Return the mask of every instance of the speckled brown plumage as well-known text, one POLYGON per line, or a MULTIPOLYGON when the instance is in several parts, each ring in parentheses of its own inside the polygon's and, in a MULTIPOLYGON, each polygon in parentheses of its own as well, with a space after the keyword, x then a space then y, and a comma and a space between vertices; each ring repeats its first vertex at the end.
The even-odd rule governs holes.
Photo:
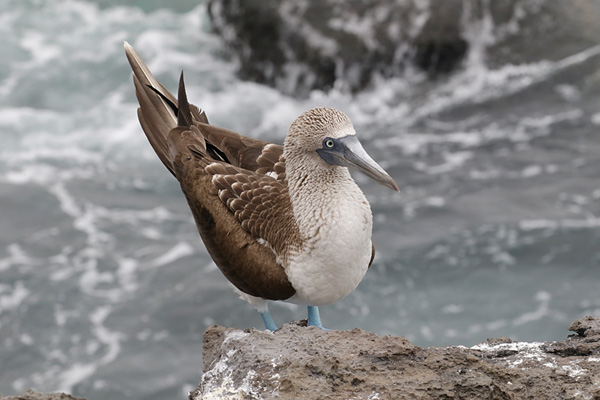
MULTIPOLYGON (((240 221, 260 218, 261 210, 248 211, 243 212, 235 201, 223 202, 219 196, 219 186, 212 183, 212 174, 206 170, 208 159, 195 155, 178 155, 174 161, 175 171, 194 217, 201 236, 211 256, 226 277, 240 290, 253 296, 274 300, 286 299, 292 296, 295 292, 288 280, 275 252, 259 240, 255 232, 264 230, 259 222, 254 228, 240 221)), ((251 177, 258 175, 247 174, 251 177)), ((212 165, 218 164, 214 160, 212 165)), ((293 224, 289 229, 294 229, 293 224)))
POLYGON ((284 259, 289 251, 293 250, 294 239, 290 243, 290 238, 296 238, 296 245, 299 246, 299 235, 290 204, 287 187, 275 178, 257 173, 249 173, 245 170, 221 163, 214 163, 206 166, 206 171, 213 176, 212 182, 219 190, 219 198, 235 216, 242 228, 272 248, 279 259, 284 259))
POLYGON ((209 125, 205 113, 187 102, 182 78, 177 101, 152 75, 132 47, 126 47, 126 52, 134 73, 136 93, 140 106, 138 114, 141 125, 152 146, 163 163, 177 178, 185 195, 201 236, 212 258, 228 280, 243 292, 263 299, 282 300, 294 296, 295 290, 289 282, 281 263, 288 253, 301 245, 299 232, 293 218, 285 176, 285 162, 282 156, 282 147, 242 136, 234 132, 209 125))

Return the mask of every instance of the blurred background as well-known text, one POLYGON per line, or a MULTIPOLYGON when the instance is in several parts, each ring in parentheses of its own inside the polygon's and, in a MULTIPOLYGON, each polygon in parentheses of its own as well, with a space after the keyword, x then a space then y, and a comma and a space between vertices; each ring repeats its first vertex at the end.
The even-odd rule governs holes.
MULTIPOLYGON (((210 324, 263 329, 259 315, 233 293, 203 247, 178 184, 158 160, 138 125, 133 84, 122 46, 125 39, 135 47, 161 82, 174 92, 180 70, 185 70, 189 101, 205 109, 211 122, 253 137, 281 143, 291 122, 306 109, 317 106, 337 107, 349 115, 368 152, 396 179, 402 191, 397 194, 359 175, 355 177, 371 202, 375 221, 376 261, 357 290, 342 301, 320 309, 325 325, 333 329, 360 329, 406 337, 418 346, 472 345, 498 335, 525 341, 564 339, 570 322, 585 315, 600 315, 600 140, 600 4, 596 1, 507 0, 301 1, 214 1, 0 0, 0 393, 11 396, 31 387, 41 391, 65 391, 90 398, 150 399, 183 398, 200 381, 202 333, 210 324)), ((275 303, 271 309, 277 324, 305 318, 305 308, 275 303)))

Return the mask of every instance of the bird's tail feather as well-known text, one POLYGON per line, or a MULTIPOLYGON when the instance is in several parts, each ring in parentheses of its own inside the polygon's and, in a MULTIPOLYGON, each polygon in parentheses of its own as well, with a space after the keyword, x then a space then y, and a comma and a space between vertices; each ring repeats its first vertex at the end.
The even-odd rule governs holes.
POLYGON ((139 55, 132 46, 125 42, 124 46, 127 57, 133 71, 133 78, 136 90, 136 94, 140 107, 138 110, 138 117, 141 125, 151 145, 165 166, 174 174, 174 168, 169 156, 169 150, 167 140, 168 133, 178 125, 177 111, 178 103, 174 96, 155 78, 139 55))
POLYGON ((185 88, 183 71, 182 70, 180 77, 178 93, 179 106, 177 115, 178 117, 178 126, 185 127, 190 127, 193 123, 192 117, 190 109, 190 105, 187 99, 187 96, 185 88))

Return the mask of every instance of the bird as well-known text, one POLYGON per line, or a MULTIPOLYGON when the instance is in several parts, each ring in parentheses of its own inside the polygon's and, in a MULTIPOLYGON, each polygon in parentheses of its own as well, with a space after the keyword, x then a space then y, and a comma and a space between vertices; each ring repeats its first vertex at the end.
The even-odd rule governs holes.
POLYGON ((277 328, 268 308, 270 301, 283 301, 306 306, 308 312, 307 325, 324 329, 318 307, 336 302, 350 293, 358 286, 373 261, 375 250, 372 240, 373 219, 369 203, 347 169, 353 168, 394 191, 400 191, 393 178, 366 153, 349 118, 336 108, 320 107, 305 111, 292 123, 282 145, 261 141, 209 124, 205 111, 188 102, 182 70, 176 98, 155 78, 134 48, 125 41, 125 52, 133 72, 133 79, 139 106, 137 113, 141 127, 160 160, 179 182, 208 253, 241 298, 257 309, 267 330, 274 332, 277 328))

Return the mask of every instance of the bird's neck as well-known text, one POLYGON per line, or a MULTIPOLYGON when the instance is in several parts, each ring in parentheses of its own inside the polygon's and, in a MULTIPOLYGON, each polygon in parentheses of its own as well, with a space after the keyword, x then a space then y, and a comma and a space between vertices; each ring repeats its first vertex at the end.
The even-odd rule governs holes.
POLYGON ((305 239, 316 238, 333 228, 343 229, 344 221, 362 221, 371 232, 372 219, 370 207, 364 195, 352 178, 346 167, 324 165, 319 159, 308 160, 304 158, 298 161, 292 157, 286 159, 286 174, 293 211, 301 234, 305 239))

